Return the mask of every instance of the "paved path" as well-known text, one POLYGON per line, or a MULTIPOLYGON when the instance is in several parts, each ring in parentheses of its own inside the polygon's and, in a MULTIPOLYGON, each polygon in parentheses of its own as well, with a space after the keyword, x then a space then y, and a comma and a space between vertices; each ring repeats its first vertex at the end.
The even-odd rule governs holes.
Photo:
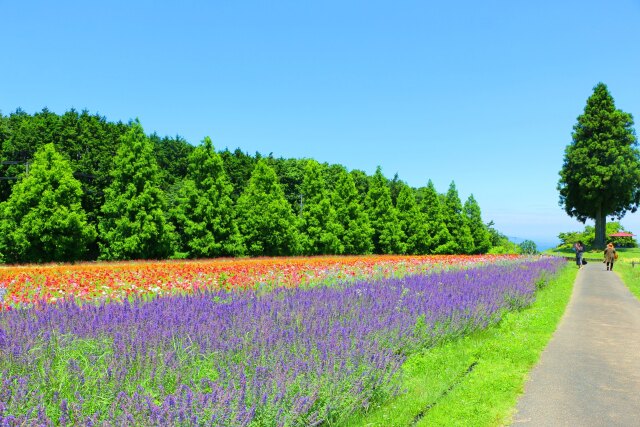
POLYGON ((556 332, 541 356, 539 364, 532 370, 524 392, 518 403, 513 425, 517 427, 550 426, 640 426, 640 303, 629 291, 616 274, 605 270, 604 264, 592 262, 578 273, 571 300, 556 332))

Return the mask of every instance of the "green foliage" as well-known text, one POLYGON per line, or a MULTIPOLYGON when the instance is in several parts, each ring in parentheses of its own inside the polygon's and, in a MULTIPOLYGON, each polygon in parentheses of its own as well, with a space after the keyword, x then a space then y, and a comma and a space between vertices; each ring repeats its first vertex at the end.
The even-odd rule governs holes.
POLYGON ((488 252, 491 247, 491 241, 489 232, 481 217, 481 209, 474 197, 470 195, 464 205, 463 210, 465 216, 471 233, 471 236, 473 240, 474 254, 483 254, 488 252))
POLYGON ((341 231, 340 240, 344 246, 344 253, 349 254, 369 254, 373 252, 373 240, 372 242, 373 230, 369 218, 360 201, 360 196, 353 180, 352 174, 348 173, 344 167, 340 167, 334 171, 336 179, 332 196, 332 201, 336 211, 337 220, 341 226, 341 231))
MULTIPOLYGON (((82 184, 81 204, 87 223, 100 231, 98 239, 89 239, 82 248, 82 259, 113 259, 224 256, 242 255, 244 243, 253 244, 255 254, 264 254, 261 239, 236 233, 241 221, 234 221, 235 203, 248 188, 255 166, 263 157, 258 153, 252 156, 237 149, 232 152, 226 149, 217 154, 214 170, 224 169, 225 180, 219 172, 212 173, 212 180, 190 176, 190 164, 203 161, 190 157, 196 149, 180 137, 145 136, 139 123, 108 122, 104 117, 74 110, 58 115, 46 109, 31 115, 19 109, 7 116, 0 115, 0 176, 13 178, 25 173, 37 150, 50 142, 69 163, 73 176, 82 184), (121 141, 127 141, 128 148, 121 152, 121 141)), ((347 171, 345 166, 324 164, 320 167, 323 184, 306 183, 306 164, 314 160, 274 158, 271 154, 265 159, 275 174, 289 208, 280 206, 285 216, 274 228, 281 230, 291 227, 302 232, 299 240, 286 232, 269 243, 267 252, 282 255, 328 253, 366 254, 371 253, 458 253, 463 251, 444 225, 450 215, 445 209, 444 197, 438 195, 433 188, 411 189, 395 175, 391 181, 380 174, 371 176, 360 170, 347 171), (308 197, 322 187, 318 197, 308 197)), ((8 200, 17 180, 0 180, 0 202, 8 200)), ((469 219, 469 225, 475 250, 481 252, 479 240, 469 219)), ((268 209, 275 216, 276 207, 268 209)), ((209 156, 216 157, 212 147, 209 156)))
POLYGON ((301 200, 302 192, 301 186, 305 176, 305 170, 308 160, 304 159, 294 159, 274 158, 270 156, 267 160, 276 173, 279 182, 283 190, 285 198, 292 207, 294 214, 300 215, 302 204, 301 200))
POLYGON ((159 181, 163 190, 166 191, 179 180, 184 179, 187 175, 190 162, 189 157, 195 148, 179 135, 174 138, 166 137, 161 138, 155 133, 149 137, 154 146, 154 155, 159 168, 159 181))
POLYGON ((131 122, 131 128, 121 139, 121 143, 114 160, 111 185, 106 189, 105 202, 101 209, 102 215, 99 223, 101 259, 113 260, 118 259, 156 259, 165 258, 172 254, 175 237, 173 227, 165 218, 166 204, 165 196, 160 188, 158 167, 153 152, 153 144, 145 135, 139 121, 131 122))
POLYGON ((432 181, 429 179, 427 187, 422 189, 422 199, 420 203, 420 208, 425 218, 429 237, 427 245, 427 253, 436 254, 453 254, 455 249, 452 237, 448 230, 445 219, 445 213, 439 196, 432 181))
POLYGON ((257 161, 261 156, 257 152, 255 157, 243 152, 238 147, 233 153, 226 149, 220 152, 221 157, 225 168, 226 175, 228 176, 234 191, 231 196, 234 201, 237 200, 248 183, 257 161))
POLYGON ((187 177, 179 188, 170 215, 178 233, 180 244, 180 251, 184 251, 191 258, 197 258, 241 255, 244 251, 243 244, 235 219, 235 212, 231 197, 232 187, 227 178, 220 155, 215 152, 210 138, 206 137, 201 145, 193 150, 188 158, 189 165, 187 177))
POLYGON ((360 202, 364 207, 367 194, 368 194, 371 178, 363 171, 355 169, 349 172, 353 180, 357 190, 360 197, 360 202))
MULTIPOLYGON (((576 242, 581 241, 585 244, 586 247, 592 247, 594 242, 595 232, 595 228, 590 225, 586 225, 583 231, 579 231, 563 232, 559 233, 558 237, 561 242, 558 247, 560 249, 571 249, 576 242)), ((628 247, 637 247, 637 242, 631 237, 624 237, 620 238, 607 238, 607 242, 612 241, 617 247, 621 246, 628 247)), ((627 231, 619 222, 615 221, 606 224, 606 235, 627 231)))
POLYGON ((95 228, 88 223, 86 214, 81 205, 82 190, 81 185, 73 176, 70 164, 56 150, 53 144, 46 144, 36 152, 28 174, 24 173, 14 186, 11 195, 7 201, 0 204, 0 251, 4 262, 30 262, 75 261, 83 258, 87 251, 88 246, 96 237, 95 228))
POLYGON ((299 253, 299 244, 296 233, 297 221, 280 185, 275 172, 269 165, 266 159, 260 159, 256 165, 248 184, 237 201, 237 212, 240 232, 245 240, 248 254, 254 256, 269 256, 292 255, 299 253))
POLYGON ((525 254, 531 255, 533 254, 537 254, 538 252, 536 244, 532 241, 530 240, 525 240, 518 245, 520 249, 520 253, 525 254))
POLYGON ((331 202, 323 176, 323 168, 317 161, 309 160, 305 168, 303 182, 301 188, 301 196, 302 202, 300 228, 302 236, 302 253, 306 255, 339 254, 344 251, 344 246, 339 239, 343 232, 342 226, 338 221, 335 209, 331 202))
POLYGON ((490 254, 516 254, 520 252, 518 245, 510 241, 507 236, 504 235, 494 228, 494 222, 490 221, 486 226, 490 237, 491 247, 488 252, 490 254))
POLYGON ((596 233, 594 244, 599 247, 604 246, 606 216, 622 218, 627 211, 635 212, 640 202, 640 153, 637 148, 637 141, 633 127, 633 117, 629 114, 617 109, 605 84, 599 83, 593 88, 593 94, 589 97, 583 114, 579 116, 573 128, 571 144, 566 148, 558 186, 560 202, 569 216, 574 217, 583 223, 589 218, 594 219, 596 233))
MULTIPOLYGON (((91 115, 86 111, 79 113, 73 109, 60 116, 45 109, 31 116, 19 109, 6 119, 6 133, 1 148, 2 160, 16 163, 7 165, 2 174, 9 177, 24 173, 26 161, 31 161, 36 150, 48 143, 54 143, 58 151, 70 161, 75 177, 81 181, 84 191, 82 203, 91 224, 96 224, 100 208, 104 202, 103 191, 110 182, 110 171, 113 159, 119 144, 119 139, 129 127, 121 123, 108 123, 104 117, 91 115)), ((5 200, 10 196, 12 181, 0 181, 0 200, 5 200)))
POLYGON ((430 238, 428 225, 426 216, 422 211, 416 201, 415 192, 412 188, 402 182, 397 198, 396 207, 398 211, 398 215, 402 229, 406 237, 406 246, 405 253, 410 254, 425 254, 429 253, 429 246, 430 238))
POLYGON ((378 166, 374 175, 371 180, 365 202, 365 206, 373 227, 374 232, 373 237, 374 249, 374 253, 379 254, 399 254, 404 253, 405 249, 404 241, 406 237, 400 226, 397 211, 392 202, 389 187, 386 179, 383 175, 380 167, 378 166))
POLYGON ((453 253, 462 254, 470 254, 475 252, 473 237, 472 237, 467 218, 463 213, 462 209, 462 205, 454 182, 452 180, 449 189, 444 198, 445 223, 450 234, 454 245, 453 253))
POLYGON ((588 248, 593 246, 594 237, 595 235, 593 226, 585 226, 585 229, 583 231, 561 232, 558 236, 561 242, 557 248, 571 249, 576 242, 581 241, 588 248))
POLYGON ((397 206, 397 200, 401 190, 406 184, 400 180, 398 175, 399 174, 395 173, 393 179, 388 182, 390 193, 391 199, 394 206, 397 206))

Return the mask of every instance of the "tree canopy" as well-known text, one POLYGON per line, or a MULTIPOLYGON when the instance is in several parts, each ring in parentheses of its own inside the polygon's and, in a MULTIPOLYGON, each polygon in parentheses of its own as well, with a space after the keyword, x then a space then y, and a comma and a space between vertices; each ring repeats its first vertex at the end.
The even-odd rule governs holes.
POLYGON ((374 249, 374 253, 379 254, 385 254, 404 253, 406 246, 404 242, 406 237, 399 222, 397 209, 392 202, 390 189, 388 184, 382 173, 381 169, 379 166, 372 178, 365 201, 365 206, 374 231, 373 237, 374 249))
POLYGON ((298 223, 291 206, 287 201, 274 169, 270 167, 266 159, 261 159, 257 163, 246 187, 237 202, 238 218, 240 231, 245 240, 248 254, 256 256, 298 255, 300 250, 297 228, 298 223))
POLYGON ((473 243, 473 253, 478 254, 486 253, 491 247, 491 242, 489 232, 486 225, 484 224, 482 220, 480 207, 473 195, 470 195, 464 205, 463 210, 465 216, 470 230, 473 243))
POLYGON ((403 182, 398 193, 396 205, 402 230, 406 238, 406 243, 405 252, 409 254, 427 254, 429 251, 429 243, 430 237, 426 217, 420 208, 416 200, 415 191, 403 182))
POLYGON ((135 121, 121 139, 121 143, 115 158, 111 185, 106 189, 105 202, 101 210, 102 215, 99 222, 101 258, 110 260, 121 259, 155 259, 166 258, 172 254, 175 237, 173 228, 166 218, 167 205, 164 192, 160 189, 159 170, 153 152, 153 145, 145 134, 139 122, 135 121))
POLYGON ((633 116, 616 108, 614 100, 605 84, 599 82, 593 89, 593 93, 588 99, 583 113, 578 118, 573 128, 572 141, 566 148, 558 186, 560 197, 560 204, 568 215, 584 222, 590 218, 595 220, 595 233, 594 246, 601 248, 605 245, 606 216, 621 218, 629 211, 635 212, 640 202, 640 153, 637 148, 637 140, 633 126, 633 116))
POLYGON ((344 253, 349 254, 369 254, 373 252, 373 244, 372 237, 374 232, 367 214, 360 202, 360 197, 353 178, 352 174, 348 173, 344 167, 340 167, 335 170, 336 182, 332 195, 336 213, 337 220, 341 226, 340 233, 341 231, 340 240, 344 246, 344 253))
POLYGON ((171 217, 177 230, 180 250, 185 252, 186 256, 193 258, 198 258, 241 255, 245 252, 235 217, 235 211, 231 196, 233 190, 225 172, 220 155, 215 152, 210 137, 205 137, 203 143, 189 154, 187 176, 179 188, 171 210, 171 217))
POLYGON ((338 237, 343 233, 342 226, 338 221, 335 208, 332 202, 324 180, 322 166, 314 160, 309 160, 304 171, 304 176, 301 187, 301 193, 302 205, 300 211, 301 220, 300 224, 302 243, 302 253, 306 255, 335 254, 342 254, 345 248, 338 237))
POLYGON ((454 243, 453 253, 470 254, 474 252, 474 243, 467 217, 463 213, 463 207, 455 183, 452 181, 448 190, 444 197, 445 223, 454 243))
MULTIPOLYGON (((344 165, 320 163, 312 159, 290 159, 248 154, 239 149, 216 152, 209 137, 196 147, 179 136, 146 135, 139 121, 113 123, 98 115, 72 109, 60 115, 46 109, 31 115, 19 109, 7 116, 0 114, 0 222, 2 226, 0 241, 0 258, 6 262, 71 261, 81 259, 191 258, 246 255, 261 256, 335 254, 403 254, 483 252, 488 248, 480 243, 475 230, 482 230, 479 206, 469 199, 463 210, 457 195, 438 194, 433 184, 417 189, 410 186, 396 174, 389 180, 378 167, 371 177, 361 170, 348 170, 344 165), (458 234, 448 231, 460 229, 452 221, 465 222, 469 233, 458 234), (57 241, 55 248, 44 243, 57 241)), ((489 228, 491 246, 488 250, 511 251, 496 230, 489 228)))
MULTIPOLYGON (((571 249, 574 243, 580 241, 588 247, 594 246, 594 242, 595 230, 594 226, 586 225, 582 231, 577 231, 563 232, 559 233, 558 237, 561 243, 558 245, 558 249, 571 249)), ((606 230, 607 242, 611 242, 617 246, 630 247, 637 247, 638 245, 633 236, 625 237, 612 237, 609 235, 627 231, 618 221, 606 222, 606 230)))
POLYGON ((445 220, 445 214, 441 198, 437 192, 433 182, 429 180, 426 188, 424 188, 423 195, 420 205, 421 210, 425 216, 426 220, 427 230, 429 237, 427 245, 428 253, 435 254, 448 254, 455 253, 455 243, 451 235, 448 230, 445 220))
POLYGON ((75 261, 83 258, 87 251, 90 243, 96 238, 95 228, 88 223, 86 214, 81 205, 82 191, 80 182, 73 177, 71 166, 56 150, 53 144, 46 144, 36 152, 28 173, 23 173, 20 180, 13 186, 13 190, 8 200, 0 204, 0 258, 5 262, 28 262, 75 261))

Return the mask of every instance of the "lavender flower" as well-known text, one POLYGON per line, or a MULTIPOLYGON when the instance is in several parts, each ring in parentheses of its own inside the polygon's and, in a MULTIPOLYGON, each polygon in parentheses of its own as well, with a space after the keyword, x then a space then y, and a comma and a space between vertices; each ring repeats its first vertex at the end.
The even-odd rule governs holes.
MULTIPOLYGON (((398 392, 400 367, 409 353, 499 322, 505 311, 527 306, 534 300, 537 283, 543 272, 554 272, 563 261, 546 258, 506 265, 493 265, 407 277, 372 280, 303 289, 277 289, 267 293, 247 292, 202 291, 194 295, 168 296, 145 302, 139 300, 117 304, 79 305, 72 301, 30 309, 0 312, 0 355, 0 375, 2 379, 0 423, 29 424, 24 408, 43 408, 55 402, 60 410, 58 421, 84 425, 188 425, 195 420, 202 425, 275 425, 318 424, 330 421, 398 392), (61 370, 69 380, 60 383, 61 370), (49 390, 60 390, 59 395, 50 394, 49 390)), ((50 417, 38 410, 37 417, 55 425, 50 417)))

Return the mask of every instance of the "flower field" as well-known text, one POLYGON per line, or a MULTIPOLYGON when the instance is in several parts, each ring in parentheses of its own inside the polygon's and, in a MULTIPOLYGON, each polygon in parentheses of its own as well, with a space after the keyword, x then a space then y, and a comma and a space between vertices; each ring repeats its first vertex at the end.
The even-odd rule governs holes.
POLYGON ((117 262, 109 263, 83 263, 79 264, 18 266, 0 267, 0 289, 5 288, 4 299, 0 298, 0 309, 28 305, 40 301, 52 302, 72 296, 78 301, 101 300, 121 300, 128 296, 153 296, 179 292, 191 292, 198 289, 272 289, 278 287, 300 287, 354 280, 419 274, 434 270, 506 261, 518 258, 512 255, 444 256, 389 256, 294 257, 202 260, 198 261, 117 262))
POLYGON ((325 257, 183 262, 85 264, 74 266, 8 267, 0 271, 0 286, 7 289, 0 323, 0 425, 222 425, 333 425, 346 415, 399 393, 400 367, 410 353, 497 322, 505 311, 530 305, 541 282, 565 262, 555 258, 488 257, 439 257, 325 257))

